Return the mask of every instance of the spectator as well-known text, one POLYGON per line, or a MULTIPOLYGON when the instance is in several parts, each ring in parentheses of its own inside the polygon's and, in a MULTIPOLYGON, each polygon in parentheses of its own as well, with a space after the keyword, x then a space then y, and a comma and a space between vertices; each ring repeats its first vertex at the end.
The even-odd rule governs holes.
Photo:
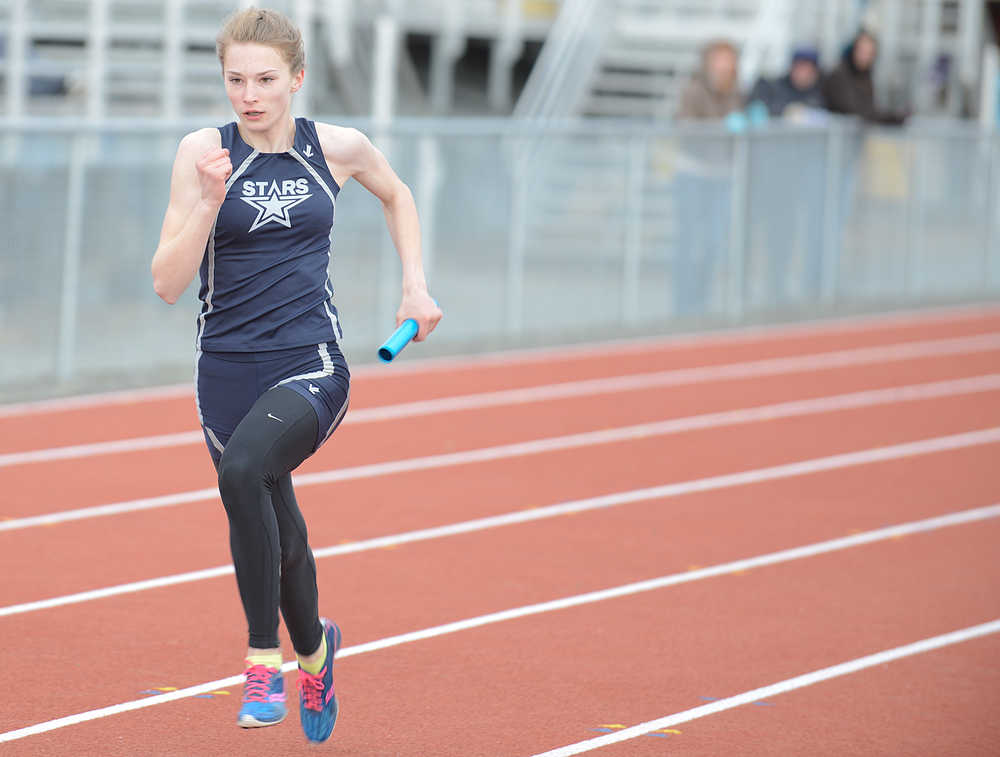
POLYGON ((802 47, 794 50, 789 70, 784 76, 773 80, 763 78, 759 79, 747 100, 751 103, 759 101, 765 105, 771 117, 781 117, 786 115, 797 106, 815 110, 824 109, 827 104, 822 90, 818 54, 815 48, 802 47))
POLYGON ((906 115, 901 113, 881 110, 875 105, 875 94, 872 74, 878 51, 877 39, 868 31, 862 29, 846 49, 840 62, 824 81, 823 91, 828 107, 832 112, 847 115, 857 115, 867 122, 898 125, 905 121, 906 115))
MULTIPOLYGON (((680 315, 693 315, 706 310, 718 260, 728 246, 731 209, 731 145, 720 133, 709 133, 686 136, 680 139, 675 186, 677 229, 673 271, 674 309, 680 315)), ((719 121, 740 111, 743 101, 738 85, 738 54, 734 45, 726 41, 714 41, 703 49, 700 69, 695 72, 682 94, 676 118, 680 120, 719 121)))
MULTIPOLYGON (((748 253, 759 261, 750 268, 764 273, 763 301, 770 306, 819 295, 821 287, 822 245, 822 221, 825 180, 824 169, 825 143, 820 135, 802 133, 789 138, 779 130, 751 142, 750 171, 748 253)), ((799 123, 823 123, 827 118, 817 51, 809 46, 795 49, 787 74, 777 79, 759 79, 748 98, 749 108, 762 107, 772 117, 799 123)))
POLYGON ((721 119, 742 107, 742 98, 738 86, 738 52, 732 43, 721 40, 710 43, 703 49, 701 59, 701 68, 695 73, 682 93, 677 118, 702 120, 721 119))

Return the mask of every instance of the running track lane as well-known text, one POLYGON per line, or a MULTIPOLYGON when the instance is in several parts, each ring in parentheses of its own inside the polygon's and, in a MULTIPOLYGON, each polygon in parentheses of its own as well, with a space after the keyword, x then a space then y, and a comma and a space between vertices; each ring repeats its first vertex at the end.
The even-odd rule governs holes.
MULTIPOLYGON (((314 501, 310 487, 300 487, 299 496, 308 519, 314 544, 330 544, 352 536, 353 524, 377 528, 370 536, 426 525, 424 514, 432 509, 440 523, 509 511, 519 496, 508 489, 510 480, 532 481, 530 500, 519 502, 522 507, 593 494, 694 479, 735 470, 729 461, 738 459, 741 471, 824 455, 937 436, 1000 423, 1000 393, 994 392, 836 413, 701 431, 464 466, 348 482, 321 487, 327 494, 314 501), (660 461, 639 466, 637 460, 660 461), (575 471, 569 480, 564 471, 575 471)), ((133 574, 122 565, 143 565, 159 551, 171 555, 189 552, 199 541, 211 550, 204 560, 221 561, 226 542, 218 528, 226 526, 215 499, 208 502, 162 508, 155 520, 144 518, 145 530, 134 530, 137 515, 114 516, 114 529, 72 522, 41 529, 62 536, 66 557, 83 567, 69 574, 70 584, 52 586, 49 596, 150 576, 133 574), (172 535, 176 536, 149 544, 148 534, 172 535), (87 530, 97 538, 80 538, 87 530)), ((32 535, 22 542, 16 532, 0 533, 0 537, 15 545, 3 559, 17 565, 18 549, 51 544, 48 536, 32 535)), ((7 604, 34 598, 20 589, 15 578, 4 595, 7 604)), ((20 575, 25 590, 31 591, 30 575, 20 575)))
POLYGON ((1000 635, 994 634, 938 650, 909 657, 768 699, 766 704, 739 707, 672 727, 682 733, 640 737, 585 753, 603 757, 662 757, 666 754, 682 757, 758 757, 788 752, 819 757, 842 757, 846 755, 993 755, 1000 740, 1000 721, 994 716, 976 717, 976 713, 995 713, 1000 704, 1000 635))
MULTIPOLYGON (((380 478, 301 488, 299 494, 314 545, 325 545, 473 518, 578 498, 758 468, 839 453, 928 438, 1000 424, 1000 393, 991 393, 991 403, 978 396, 949 398, 929 403, 913 403, 684 434, 380 478)), ((0 534, 10 546, 2 560, 12 577, 5 588, 3 605, 226 563, 225 519, 219 503, 214 501, 0 534), (35 575, 16 570, 33 550, 48 550, 53 574, 42 593, 34 588, 35 575)))
MULTIPOLYGON (((301 466, 299 473, 459 450, 638 423, 652 419, 663 419, 858 391, 994 374, 1000 370, 1000 351, 764 377, 749 378, 562 399, 555 401, 471 410, 343 427, 316 456, 301 466)), ((10 466, 0 468, 0 485, 7 493, 0 516, 9 518, 46 512, 46 503, 71 501, 78 507, 214 486, 214 472, 203 443, 193 445, 10 466)))
MULTIPOLYGON (((587 738, 603 723, 639 722, 702 704, 704 696, 726 696, 832 664, 997 617, 1000 569, 994 557, 1000 524, 994 521, 922 534, 796 562, 485 627, 344 660, 337 675, 345 716, 330 747, 333 754, 432 755, 518 755, 587 738)), ((11 754, 44 754, 102 743, 102 755, 130 753, 112 749, 111 734, 124 735, 124 743, 156 745, 157 754, 228 754, 253 742, 268 753, 307 753, 293 722, 252 734, 240 733, 232 723, 233 699, 220 697, 168 705, 42 735, 9 745, 11 754)), ((944 724, 936 737, 947 740, 990 719, 998 696, 995 691, 957 721, 944 724)), ((907 668, 888 666, 886 674, 896 676, 895 686, 932 703, 949 696, 920 677, 907 676, 907 668)), ((887 717, 882 738, 892 741, 892 729, 908 730, 910 724, 887 717)), ((803 753, 809 746, 784 740, 777 753, 803 753)), ((949 655, 963 655, 961 646, 932 653, 946 665, 949 655)), ((772 707, 782 707, 782 697, 775 697, 772 707)))
MULTIPOLYGON (((718 489, 658 498, 653 495, 629 504, 613 500, 610 507, 641 508, 651 533, 680 533, 695 552, 687 555, 692 561, 726 562, 748 536, 742 553, 751 554, 759 537, 763 546, 773 543, 776 548, 811 536, 827 537, 880 526, 887 522, 902 522, 939 515, 957 507, 981 507, 1000 501, 1000 481, 992 474, 1000 443, 927 456, 906 458, 718 489), (733 510, 752 508, 754 517, 768 525, 765 539, 755 531, 738 531, 720 542, 717 523, 729 521, 733 510), (794 528, 809 526, 802 534, 794 528)), ((79 542, 100 541, 96 528, 77 535, 67 529, 30 531, 38 549, 55 553, 46 564, 46 572, 21 577, 25 599, 37 598, 41 580, 47 591, 56 592, 66 574, 94 555, 70 549, 79 542), (59 533, 72 538, 55 545, 45 539, 59 533)), ((128 556, 100 547, 110 562, 134 561, 149 579, 182 575, 188 566, 200 570, 225 568, 229 560, 224 548, 225 526, 202 536, 209 558, 219 552, 219 562, 195 564, 198 557, 189 547, 171 561, 149 550, 128 556)), ((342 562, 348 551, 371 543, 357 539, 344 545, 315 545, 320 561, 334 560, 335 587, 346 580, 345 573, 354 562, 342 562)), ((368 568, 391 586, 379 586, 376 593, 391 592, 392 577, 376 569, 390 550, 410 548, 397 538, 387 547, 366 547, 377 555, 368 568)), ((166 531, 163 524, 136 524, 139 533, 156 530, 165 540, 189 544, 191 537, 173 522, 174 530, 166 531)), ((197 581, 222 581, 224 586, 232 586, 231 566, 227 572, 197 581)), ((592 510, 577 513, 571 531, 576 534, 592 510)), ((86 600, 97 613, 104 598, 86 600)), ((86 587, 90 589, 120 587, 121 583, 86 587)), ((124 571, 108 575, 110 581, 121 580, 124 571)), ((434 539, 455 539, 460 534, 434 536, 434 539)), ((8 577, 7 590, 14 589, 14 577, 8 577)), ((588 554, 598 549, 592 544, 585 547, 588 554)), ((602 541, 614 548, 618 539, 602 541)), ((392 624, 378 632, 393 633, 392 624)), ((522 512, 527 516, 538 509, 527 508, 522 512)), ((52 608, 37 608, 27 612, 41 612, 52 608)), ((510 528, 512 523, 488 528, 510 528)), ((403 537, 415 531, 389 535, 403 537)), ((593 499, 576 501, 586 506, 593 499)), ((619 564, 610 557, 609 564, 619 564)))
MULTIPOLYGON (((362 639, 379 638, 461 617, 669 573, 722 562, 913 519, 913 510, 923 508, 933 515, 1000 501, 997 485, 968 486, 961 501, 932 488, 935 480, 900 462, 653 501, 384 550, 319 560, 319 572, 325 607, 362 639), (551 566, 540 571, 537 560, 551 566)), ((231 674, 234 662, 219 657, 219 650, 240 649, 243 625, 232 576, 182 587, 159 590, 3 619, 5 631, 24 640, 8 672, 16 678, 31 676, 41 659, 55 665, 64 654, 76 660, 76 674, 87 680, 104 680, 108 645, 140 651, 150 643, 135 636, 136 618, 156 618, 155 638, 167 640, 187 639, 197 627, 204 645, 186 651, 181 659, 147 659, 142 666, 118 670, 106 683, 110 702, 133 698, 130 693, 155 685, 181 685, 231 674), (73 636, 66 638, 64 628, 74 628, 73 636)), ((35 711, 65 713, 87 709, 98 687, 93 684, 84 689, 29 690, 4 713, 21 726, 35 711)), ((923 468, 968 473, 971 483, 992 458, 976 454, 972 467, 963 467, 968 451, 952 453, 923 468)), ((165 642, 174 650, 182 642, 165 642)))
MULTIPOLYGON (((407 455, 446 453, 485 445, 619 426, 648 418, 690 417, 699 413, 766 405, 782 398, 780 384, 768 379, 762 386, 760 380, 707 389, 699 393, 690 391, 629 394, 613 401, 578 398, 557 403, 561 416, 531 408, 466 412, 447 418, 426 419, 421 426, 409 421, 395 421, 364 428, 346 428, 329 443, 327 458, 322 453, 302 467, 302 473, 313 473, 332 456, 338 468, 379 460, 406 459, 407 455)), ((199 447, 184 447, 78 460, 54 461, 43 466, 25 465, 0 469, 0 485, 7 494, 0 517, 9 518, 108 503, 138 497, 201 489, 214 489, 214 476, 203 476, 203 469, 211 470, 206 452, 199 447)), ((810 379, 795 380, 803 388, 786 390, 786 396, 816 398, 824 392, 838 392, 837 383, 810 379)), ((914 368, 912 378, 881 369, 893 377, 892 383, 873 375, 869 383, 879 387, 911 379, 926 385, 926 380, 943 378, 938 370, 929 374, 914 368)), ((954 360, 950 362, 972 372, 993 367, 980 360, 954 360)), ((854 376, 847 380, 847 390, 865 387, 854 376)), ((785 376, 786 387, 794 378, 785 376)))
MULTIPOLYGON (((614 375, 712 365, 864 347, 993 333, 1000 331, 1000 307, 967 311, 919 312, 900 319, 891 315, 882 318, 767 328, 756 331, 699 335, 678 339, 648 340, 635 344, 608 344, 567 351, 552 350, 466 360, 433 361, 411 368, 362 369, 352 391, 352 405, 354 409, 394 403, 614 375)), ((123 403, 104 403, 80 408, 4 415, 0 405, 0 453, 197 429, 193 395, 123 403)))

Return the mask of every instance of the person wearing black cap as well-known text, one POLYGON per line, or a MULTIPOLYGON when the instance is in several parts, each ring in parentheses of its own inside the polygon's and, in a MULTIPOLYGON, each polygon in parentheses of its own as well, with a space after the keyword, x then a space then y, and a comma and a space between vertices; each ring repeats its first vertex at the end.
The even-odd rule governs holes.
POLYGON ((794 50, 789 71, 783 76, 773 80, 763 78, 759 79, 747 99, 749 103, 760 102, 765 105, 771 118, 789 115, 789 106, 798 106, 815 110, 825 109, 826 104, 821 85, 818 53, 814 47, 801 47, 794 50))

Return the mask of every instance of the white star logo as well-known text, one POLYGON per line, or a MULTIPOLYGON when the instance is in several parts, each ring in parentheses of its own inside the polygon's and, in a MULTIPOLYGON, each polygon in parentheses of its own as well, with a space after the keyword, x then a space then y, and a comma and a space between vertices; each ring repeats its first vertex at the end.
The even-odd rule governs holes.
POLYGON ((273 180, 267 196, 249 197, 241 197, 241 199, 252 207, 258 210, 258 214, 249 230, 251 232, 271 221, 276 221, 287 228, 292 228, 288 210, 303 202, 311 196, 311 194, 299 195, 283 195, 279 193, 277 182, 273 180))

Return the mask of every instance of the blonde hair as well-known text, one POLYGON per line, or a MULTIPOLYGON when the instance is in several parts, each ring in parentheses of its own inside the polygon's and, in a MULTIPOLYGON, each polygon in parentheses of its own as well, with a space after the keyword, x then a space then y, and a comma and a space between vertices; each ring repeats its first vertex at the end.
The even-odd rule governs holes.
POLYGON ((252 6, 232 14, 226 21, 216 38, 216 49, 220 64, 223 64, 227 46, 231 43, 254 43, 261 44, 274 48, 289 66, 294 75, 305 67, 305 51, 300 31, 288 18, 279 12, 268 9, 259 9, 252 6))

